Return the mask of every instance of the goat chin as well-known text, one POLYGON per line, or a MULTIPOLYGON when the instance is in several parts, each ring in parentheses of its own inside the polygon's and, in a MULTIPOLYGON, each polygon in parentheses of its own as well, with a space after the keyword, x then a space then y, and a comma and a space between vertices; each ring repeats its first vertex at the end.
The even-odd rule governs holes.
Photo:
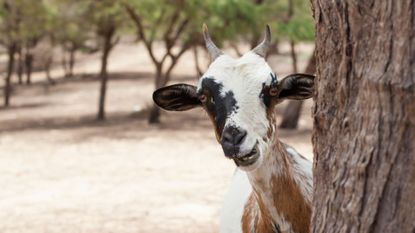
POLYGON ((252 188, 250 184, 247 176, 245 172, 237 168, 235 171, 230 184, 229 189, 225 196, 223 205, 220 216, 219 233, 242 233, 242 226, 241 221, 244 210, 245 203, 246 203, 252 191, 252 188))

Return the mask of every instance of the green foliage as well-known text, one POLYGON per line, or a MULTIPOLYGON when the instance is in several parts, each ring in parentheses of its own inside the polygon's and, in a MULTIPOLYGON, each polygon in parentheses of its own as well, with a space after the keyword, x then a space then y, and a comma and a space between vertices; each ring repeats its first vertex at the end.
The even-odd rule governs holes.
POLYGON ((51 25, 51 35, 57 42, 65 47, 68 47, 70 43, 74 46, 79 47, 83 46, 86 40, 90 38, 92 34, 91 31, 91 24, 86 22, 88 6, 86 1, 79 1, 79 2, 68 0, 55 0, 49 4, 50 9, 51 13, 53 19, 51 25))
POLYGON ((98 34, 103 33, 107 28, 114 27, 121 27, 123 22, 125 13, 119 1, 113 0, 90 0, 89 5, 89 9, 88 13, 90 22, 94 23, 98 34))
POLYGON ((219 43, 228 40, 232 40, 236 37, 239 36, 243 38, 254 35, 260 34, 265 26, 263 12, 263 7, 255 4, 250 0, 221 0, 217 1, 211 0, 207 2, 208 15, 204 16, 214 37, 219 43))
MULTIPOLYGON (((174 20, 181 21, 187 20, 186 26, 178 39, 182 43, 189 41, 200 41, 201 24, 206 23, 211 31, 215 41, 219 44, 223 42, 237 38, 249 40, 260 35, 265 24, 270 24, 275 39, 288 39, 296 41, 305 41, 312 40, 314 36, 313 22, 308 0, 177 0, 84 0, 80 1, 66 0, 2 0, 0 10, 0 30, 3 43, 5 39, 23 41, 42 37, 49 34, 59 43, 71 43, 81 44, 110 25, 116 25, 118 32, 130 32, 132 23, 124 9, 124 5, 130 5, 135 9, 142 20, 143 26, 147 32, 146 36, 148 40, 162 40, 174 20)), ((177 26, 174 30, 178 30, 177 26)))
POLYGON ((296 41, 314 41, 314 25, 311 8, 308 0, 282 0, 274 1, 270 0, 265 4, 269 7, 267 11, 268 19, 272 22, 270 25, 273 30, 274 37, 278 39, 288 39, 296 41))
POLYGON ((50 28, 50 11, 46 6, 44 1, 38 1, 34 2, 29 0, 1 0, 0 15, 0 29, 2 36, 2 41, 4 45, 13 42, 18 44, 38 39, 45 35, 50 28))

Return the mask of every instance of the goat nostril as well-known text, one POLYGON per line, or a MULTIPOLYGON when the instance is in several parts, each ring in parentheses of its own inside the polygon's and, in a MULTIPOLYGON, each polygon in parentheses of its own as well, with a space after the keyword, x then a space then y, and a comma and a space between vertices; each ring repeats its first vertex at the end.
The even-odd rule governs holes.
POLYGON ((225 156, 232 158, 236 156, 239 152, 240 146, 243 142, 245 138, 247 135, 247 131, 230 126, 230 127, 225 128, 225 129, 222 134, 221 138, 221 142, 223 150, 225 154, 225 156))
POLYGON ((247 134, 247 131, 238 129, 234 127, 230 127, 230 128, 225 129, 222 135, 221 141, 224 143, 228 144, 230 146, 236 146, 240 145, 243 141, 247 134))
POLYGON ((231 133, 226 131, 227 132, 223 132, 222 138, 222 142, 227 143, 231 143, 232 145, 232 135, 231 133))
POLYGON ((240 130, 236 136, 235 134, 234 144, 236 145, 240 145, 246 136, 247 134, 247 132, 243 130, 241 132, 240 130))

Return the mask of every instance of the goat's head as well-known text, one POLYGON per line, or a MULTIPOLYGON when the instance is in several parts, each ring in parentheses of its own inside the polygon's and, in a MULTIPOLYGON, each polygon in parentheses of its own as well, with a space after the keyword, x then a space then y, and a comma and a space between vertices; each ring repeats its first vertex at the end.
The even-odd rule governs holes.
POLYGON ((206 73, 201 77, 197 86, 185 84, 176 84, 158 89, 153 94, 153 98, 156 104, 165 110, 176 111, 183 111, 198 107, 203 107, 210 117, 214 125, 217 139, 222 146, 225 156, 234 160, 236 164, 245 170, 253 170, 262 163, 264 153, 267 149, 267 143, 271 136, 269 132, 273 132, 274 122, 274 106, 285 99, 304 99, 309 98, 313 95, 314 76, 303 74, 292 74, 279 81, 265 60, 265 57, 271 41, 270 28, 266 27, 264 40, 255 48, 238 59, 233 58, 225 54, 217 48, 210 38, 206 27, 204 24, 204 35, 206 46, 212 61, 206 73))

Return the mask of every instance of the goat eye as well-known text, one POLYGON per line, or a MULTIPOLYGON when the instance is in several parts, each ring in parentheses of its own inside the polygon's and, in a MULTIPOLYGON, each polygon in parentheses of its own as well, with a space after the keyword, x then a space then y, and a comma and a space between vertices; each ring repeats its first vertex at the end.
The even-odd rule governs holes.
POLYGON ((199 97, 199 98, 202 103, 206 103, 208 99, 206 95, 205 96, 204 94, 199 97))
POLYGON ((271 87, 269 90, 269 95, 272 96, 277 96, 278 94, 278 89, 275 87, 271 87))

